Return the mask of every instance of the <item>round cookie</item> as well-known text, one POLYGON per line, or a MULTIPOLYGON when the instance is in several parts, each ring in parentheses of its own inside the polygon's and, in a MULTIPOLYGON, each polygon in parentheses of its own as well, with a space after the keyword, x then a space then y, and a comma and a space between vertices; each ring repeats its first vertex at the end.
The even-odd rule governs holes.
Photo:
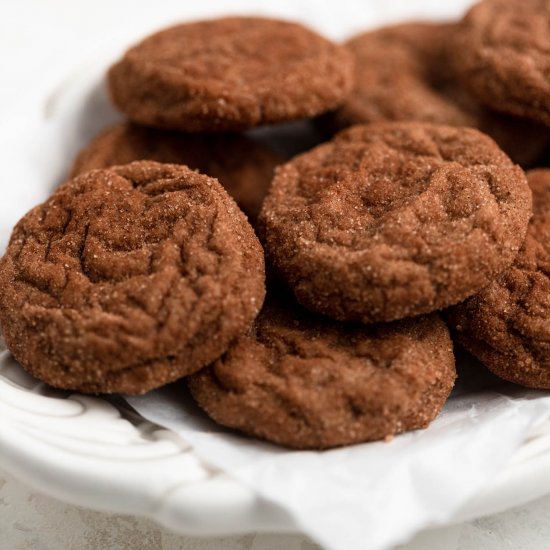
POLYGON ((523 241, 531 211, 531 194, 522 170, 511 162, 490 138, 476 130, 410 122, 388 122, 354 127, 340 133, 331 141, 295 158, 278 169, 259 218, 259 228, 268 255, 282 277, 291 286, 301 305, 336 319, 369 322, 389 321, 429 312, 457 303, 476 293, 511 264, 523 241))
POLYGON ((453 386, 456 375, 451 341, 445 325, 436 314, 390 324, 365 326, 343 324, 318 317, 292 304, 272 302, 262 310, 250 333, 237 339, 225 355, 211 366, 188 378, 188 382, 192 395, 201 407, 218 423, 285 446, 303 449, 321 449, 387 438, 404 431, 427 427, 441 410, 453 386))
POLYGON ((183 164, 217 179, 252 221, 256 219, 273 176, 275 166, 282 162, 281 158, 259 143, 242 135, 232 134, 207 135, 203 134, 187 134, 154 129, 130 123, 120 123, 106 130, 96 137, 77 157, 72 170, 72 176, 93 169, 125 164, 138 160, 152 160, 165 163, 183 164))
POLYGON ((107 169, 87 172, 62 185, 49 200, 29 212, 15 227, 5 256, 0 261, 0 322, 7 347, 30 374, 56 387, 88 392, 140 394, 191 373, 218 358, 235 338, 248 329, 261 307, 265 293, 263 251, 244 215, 217 181, 182 166, 143 161, 107 169))
POLYGON ((341 129, 356 124, 373 122, 410 120, 450 125, 475 127, 491 136, 512 159, 522 165, 530 165, 538 160, 550 145, 550 130, 533 122, 495 113, 481 105, 475 98, 456 82, 449 67, 449 39, 456 31, 458 24, 442 23, 412 22, 391 26, 361 34, 348 41, 346 45, 355 58, 355 82, 353 90, 339 109, 320 118, 322 125, 329 130, 341 129))
POLYGON ((454 24, 413 22, 386 27, 361 34, 351 39, 345 45, 355 58, 355 76, 353 90, 339 109, 331 115, 337 128, 343 128, 354 124, 387 121, 413 120, 459 126, 475 126, 476 118, 446 93, 447 80, 443 65, 443 46, 454 28, 454 24))
POLYGON ((550 389, 550 170, 541 169, 528 172, 528 180, 533 192, 533 206, 534 214, 529 226, 526 239, 511 268, 496 279, 480 293, 448 311, 448 318, 461 344, 478 358, 495 374, 509 381, 535 388, 550 389))
POLYGON ((158 32, 127 51, 123 58, 110 69, 108 77, 112 99, 117 107, 136 122, 151 126, 189 131, 230 131, 247 129, 260 125, 313 116, 337 107, 352 87, 352 58, 346 50, 301 25, 284 21, 252 17, 229 17, 178 25, 158 32))
POLYGON ((530 118, 550 125, 550 82, 547 75, 550 68, 550 37, 548 31, 550 24, 550 6, 545 0, 487 0, 477 4, 470 10, 462 21, 455 40, 453 61, 458 75, 467 87, 483 102, 496 110, 530 118))

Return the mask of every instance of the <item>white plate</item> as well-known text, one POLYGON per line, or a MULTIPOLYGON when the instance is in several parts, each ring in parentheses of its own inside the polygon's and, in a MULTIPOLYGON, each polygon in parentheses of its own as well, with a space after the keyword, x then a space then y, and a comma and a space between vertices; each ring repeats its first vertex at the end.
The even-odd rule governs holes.
MULTIPOLYGON (((248 490, 218 471, 201 462, 181 438, 144 420, 126 407, 122 401, 108 401, 56 391, 27 376, 6 351, 0 351, 0 460, 3 467, 33 487, 68 502, 100 510, 146 516, 180 533, 214 535, 254 532, 291 532, 296 530, 291 518, 271 504, 259 500, 248 490)), ((116 47, 81 67, 60 84, 53 94, 36 93, 36 103, 30 103, 26 119, 3 124, 0 136, 0 149, 9 153, 3 163, 3 179, 11 185, 2 189, 3 199, 0 203, 0 250, 4 248, 12 226, 25 212, 48 195, 52 188, 61 181, 75 152, 100 129, 118 117, 107 102, 102 84, 103 70, 121 49, 116 47)), ((453 519, 458 522, 493 513, 524 503, 550 492, 550 426, 549 422, 539 428, 519 451, 513 462, 484 493, 468 504, 453 519)))
MULTIPOLYGON (((0 455, 3 467, 36 489, 70 503, 104 511, 146 516, 179 533, 191 535, 223 535, 252 532, 293 532, 297 530, 288 516, 272 505, 258 499, 248 490, 218 471, 200 462, 186 443, 176 435, 144 420, 119 401, 108 402, 104 400, 55 390, 28 376, 6 351, 1 351, 0 357, 0 455)), ((550 492, 550 421, 539 428, 519 451, 512 463, 495 481, 490 489, 463 508, 453 520, 459 522, 494 513, 522 504, 550 492)))

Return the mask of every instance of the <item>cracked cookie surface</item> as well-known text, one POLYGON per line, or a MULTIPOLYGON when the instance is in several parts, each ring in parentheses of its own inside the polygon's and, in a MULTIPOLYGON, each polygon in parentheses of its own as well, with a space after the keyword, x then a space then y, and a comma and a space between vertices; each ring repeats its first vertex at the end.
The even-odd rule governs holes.
POLYGON ((333 140, 279 167, 259 218, 259 229, 268 255, 282 277, 290 285, 301 304, 312 310, 340 320, 371 322, 388 321, 429 312, 457 303, 476 293, 511 264, 523 241, 531 211, 531 194, 523 172, 488 137, 473 129, 400 122, 357 126, 339 133, 333 140))
POLYGON ((450 55, 454 53, 449 44, 458 27, 456 23, 432 23, 419 21, 390 26, 356 36, 345 44, 355 58, 355 77, 353 90, 339 109, 324 116, 321 120, 327 128, 341 129, 355 124, 388 121, 410 120, 450 125, 475 127, 491 136, 514 161, 525 166, 530 165, 541 157, 550 144, 550 131, 545 127, 530 121, 498 113, 486 108, 463 87, 459 85, 450 67, 450 55))
POLYGON ((365 326, 339 323, 312 314, 290 301, 282 302, 272 297, 257 318, 250 333, 240 337, 217 362, 188 378, 188 383, 192 394, 202 408, 218 423, 276 443, 295 448, 319 449, 388 438, 403 431, 427 427, 441 410, 453 386, 456 375, 451 341, 446 326, 436 314, 384 325, 365 326))
POLYGON ((15 227, 6 253, 0 262, 0 321, 5 341, 17 360, 34 376, 54 386, 86 392, 140 394, 198 370, 221 355, 233 339, 247 329, 261 307, 265 291, 263 251, 246 218, 217 181, 181 166, 144 161, 83 174, 62 185, 48 201, 29 212, 15 227))
POLYGON ((229 17, 179 25, 156 33, 129 50, 109 71, 109 86, 114 103, 134 121, 151 126, 189 131, 237 131, 265 124, 313 116, 338 106, 349 91, 352 83, 352 59, 346 50, 299 24, 271 19, 251 17, 229 17))
POLYGON ((493 372, 506 380, 531 387, 550 389, 550 170, 541 169, 528 172, 528 180, 533 192, 533 216, 528 229, 526 240, 512 266, 480 293, 448 311, 448 319, 456 331, 458 340, 493 372))
POLYGON ((129 123, 120 123, 106 130, 99 135, 79 153, 72 170, 73 175, 94 169, 124 164, 139 160, 151 160, 159 162, 186 165, 218 180, 252 221, 256 219, 273 176, 275 166, 283 161, 277 155, 259 143, 242 135, 232 134, 187 134, 149 128, 129 123))
POLYGON ((550 37, 548 30, 550 23, 550 6, 546 0, 486 0, 474 6, 463 19, 456 37, 454 50, 456 54, 453 58, 457 73, 467 87, 486 104, 497 110, 534 119, 550 126, 550 83, 548 77, 550 69, 550 37))

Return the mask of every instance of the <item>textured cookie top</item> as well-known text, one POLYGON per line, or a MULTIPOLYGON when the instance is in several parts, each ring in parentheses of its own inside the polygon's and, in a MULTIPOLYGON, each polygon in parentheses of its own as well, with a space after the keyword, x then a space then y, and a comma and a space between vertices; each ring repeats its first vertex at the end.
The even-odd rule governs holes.
POLYGON ((511 264, 524 238, 531 211, 531 195, 523 172, 486 136, 475 130, 416 123, 378 123, 351 128, 339 134, 331 142, 324 144, 278 168, 259 220, 267 252, 302 304, 314 310, 342 320, 386 321, 432 311, 458 302, 475 293, 511 264))
POLYGON ((461 342, 476 355, 495 373, 510 381, 538 388, 550 388, 550 170, 541 169, 528 172, 528 180, 533 193, 533 216, 528 229, 526 239, 511 268, 499 277, 480 293, 449 311, 449 319, 456 328, 461 342))
POLYGON ((6 342, 16 358, 36 376, 56 386, 93 391, 138 393, 194 371, 219 356, 234 337, 246 330, 261 306, 264 293, 263 251, 245 218, 217 181, 181 166, 138 161, 129 165, 84 173, 60 187, 50 199, 27 214, 15 228, 6 254, 0 264, 0 319, 6 342))
POLYGON ((461 51, 452 47, 452 38, 456 33, 459 26, 454 23, 411 22, 387 27, 358 35, 345 44, 355 58, 355 81, 353 90, 339 109, 323 118, 324 124, 336 130, 355 124, 382 121, 412 120, 450 125, 475 127, 490 135, 511 158, 522 165, 529 165, 538 160, 550 143, 550 133, 548 129, 532 122, 496 113, 485 107, 457 81, 452 69, 450 59, 461 51))
POLYGON ((550 24, 550 4, 545 0, 486 0, 474 6, 463 19, 456 43, 454 61, 465 83, 482 101, 498 110, 532 118, 550 124, 550 83, 548 76, 550 69, 550 35, 548 31, 550 24))
POLYGON ((188 378, 191 392, 201 407, 218 422, 271 441, 296 448, 324 448, 370 440, 383 439, 401 431, 424 427, 438 414, 453 386, 455 375, 452 347, 447 328, 436 315, 379 326, 346 325, 315 316, 294 305, 272 302, 262 310, 254 325, 251 333, 238 339, 226 354, 212 366, 188 378))
POLYGON ((153 129, 129 123, 120 123, 104 131, 98 136, 78 155, 72 171, 74 175, 93 169, 125 164, 139 160, 152 160, 165 163, 182 164, 215 178, 219 181, 251 220, 256 219, 273 176, 275 166, 283 161, 277 155, 259 143, 242 135, 232 134, 207 135, 203 134, 189 134, 153 129))
POLYGON ((251 17, 232 17, 179 25, 150 36, 133 48, 110 70, 109 81, 114 103, 135 121, 154 126, 194 131, 239 130, 269 123, 311 116, 338 106, 351 87, 352 79, 352 61, 348 51, 299 24, 276 20, 251 17))

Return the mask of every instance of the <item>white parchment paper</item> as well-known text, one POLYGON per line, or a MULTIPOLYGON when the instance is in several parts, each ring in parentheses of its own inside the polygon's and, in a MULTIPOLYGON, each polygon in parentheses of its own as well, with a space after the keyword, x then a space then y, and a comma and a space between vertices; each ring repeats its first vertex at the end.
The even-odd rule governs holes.
POLYGON ((195 405, 181 382, 141 397, 127 400, 145 418, 179 433, 205 461, 221 469, 251 489, 258 495, 275 503, 290 514, 300 529, 326 548, 334 550, 365 549, 374 550, 389 549, 426 527, 448 523, 459 509, 487 486, 510 461, 515 452, 538 426, 550 417, 550 398, 547 393, 526 390, 503 383, 483 372, 483 366, 475 363, 462 365, 459 370, 463 382, 458 384, 442 414, 428 429, 398 436, 392 441, 363 444, 324 452, 291 451, 229 432, 208 420, 195 405))

